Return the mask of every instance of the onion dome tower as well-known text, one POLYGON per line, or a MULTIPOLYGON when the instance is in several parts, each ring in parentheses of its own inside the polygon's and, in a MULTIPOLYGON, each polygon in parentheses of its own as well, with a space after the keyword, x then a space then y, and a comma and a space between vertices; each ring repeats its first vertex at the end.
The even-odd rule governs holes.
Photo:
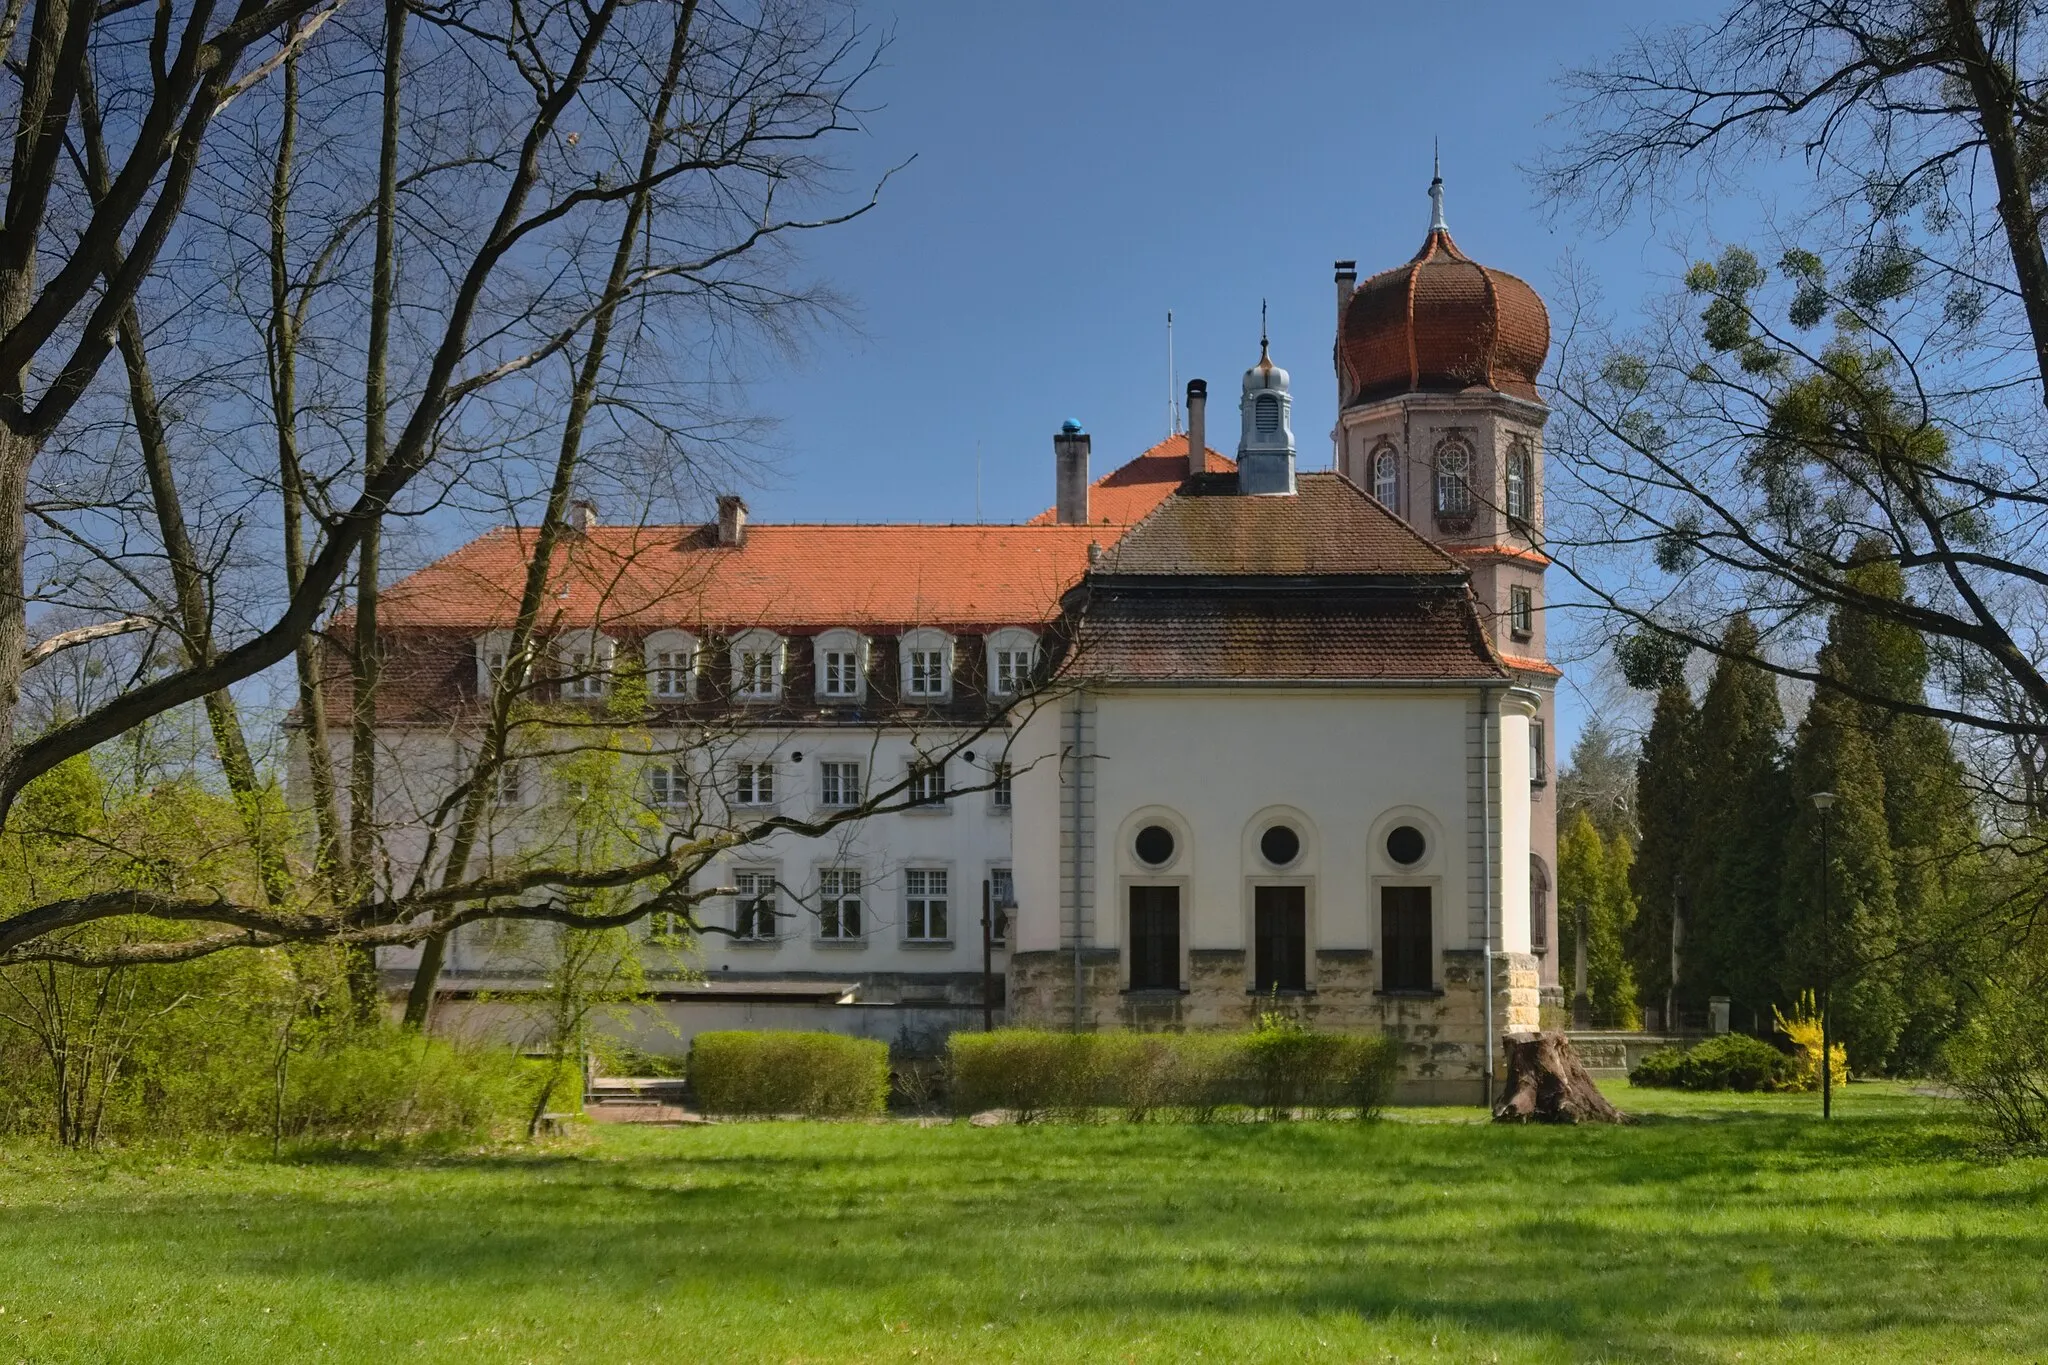
MULTIPOLYGON (((1547 796, 1551 760, 1547 745, 1557 670, 1547 662, 1544 636, 1543 431, 1549 413, 1537 385, 1549 348, 1549 317, 1540 296, 1522 279, 1473 261, 1454 244, 1444 218, 1444 189, 1440 169, 1430 184, 1431 220, 1421 248, 1408 262, 1357 283, 1351 262, 1338 263, 1335 359, 1340 400, 1336 436, 1338 469, 1425 536, 1463 560, 1492 643, 1524 687, 1541 699, 1529 724, 1531 797, 1531 929, 1534 942, 1554 942, 1549 867, 1554 866, 1556 809, 1547 796)), ((1555 963, 1544 962, 1543 981, 1555 986, 1555 963)))
POLYGON ((1261 354, 1258 362, 1245 373, 1240 404, 1242 428, 1237 455, 1239 492, 1246 494, 1289 495, 1295 493, 1295 442, 1291 427, 1290 375, 1271 361, 1262 308, 1261 354))

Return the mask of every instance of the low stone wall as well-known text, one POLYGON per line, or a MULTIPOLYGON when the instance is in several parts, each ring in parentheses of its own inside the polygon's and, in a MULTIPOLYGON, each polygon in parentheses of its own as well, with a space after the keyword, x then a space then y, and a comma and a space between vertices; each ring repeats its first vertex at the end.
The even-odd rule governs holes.
POLYGON ((1586 1030, 1568 1032, 1568 1037, 1583 1064, 1595 1079, 1623 1079, 1648 1053, 1667 1047, 1685 1047, 1695 1039, 1652 1033, 1586 1030))
MULTIPOLYGON (((1314 990, 1278 998, 1278 1005, 1311 1027, 1340 1032, 1384 1032, 1400 1042, 1402 1074, 1398 1102, 1479 1104, 1486 1058, 1485 955, 1476 949, 1444 952, 1441 993, 1396 995, 1379 993, 1373 954, 1368 950, 1326 950, 1316 953, 1314 990)), ((1235 949, 1192 950, 1188 991, 1125 991, 1119 988, 1120 959, 1115 949, 1083 949, 1083 1028, 1153 1030, 1248 1029, 1274 1001, 1247 990, 1245 952, 1235 949)), ((1013 954, 1009 966, 1009 1022, 1025 1026, 1061 1029, 1073 1027, 1074 954, 1071 949, 1013 954)), ((1495 1000, 1492 1036, 1538 1027, 1540 992, 1537 960, 1528 954, 1494 954, 1495 1000)), ((1496 1077, 1502 1073, 1501 1049, 1495 1047, 1496 1077)))

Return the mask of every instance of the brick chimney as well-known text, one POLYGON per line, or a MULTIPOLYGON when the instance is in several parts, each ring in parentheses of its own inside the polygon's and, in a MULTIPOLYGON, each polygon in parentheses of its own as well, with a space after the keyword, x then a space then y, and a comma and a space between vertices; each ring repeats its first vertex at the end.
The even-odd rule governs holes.
POLYGON ((1076 420, 1068 419, 1053 439, 1056 459, 1056 521, 1060 524, 1086 524, 1089 520, 1089 463, 1092 440, 1076 420))
POLYGON ((744 544, 748 509, 743 499, 737 495, 722 495, 718 501, 718 542, 721 546, 738 548, 744 544))
POLYGON ((1192 476, 1202 475, 1206 470, 1206 380, 1191 379, 1186 391, 1188 473, 1192 476))
POLYGON ((1357 272, 1355 261, 1341 260, 1334 263, 1337 313, 1336 339, 1333 348, 1339 395, 1339 408, 1349 404, 1352 394, 1342 355, 1342 345, 1345 313, 1349 302, 1356 290, 1357 272))

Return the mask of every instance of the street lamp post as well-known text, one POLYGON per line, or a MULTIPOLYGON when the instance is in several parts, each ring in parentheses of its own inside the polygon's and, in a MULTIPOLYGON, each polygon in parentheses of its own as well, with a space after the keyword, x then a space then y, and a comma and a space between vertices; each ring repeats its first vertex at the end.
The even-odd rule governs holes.
POLYGON ((1810 798, 1821 819, 1821 895, 1820 996, 1821 1050, 1820 1065, 1824 1120, 1831 1118, 1832 1067, 1831 1062, 1831 1028, 1832 942, 1830 908, 1830 815, 1838 798, 1832 791, 1814 792, 1810 798))

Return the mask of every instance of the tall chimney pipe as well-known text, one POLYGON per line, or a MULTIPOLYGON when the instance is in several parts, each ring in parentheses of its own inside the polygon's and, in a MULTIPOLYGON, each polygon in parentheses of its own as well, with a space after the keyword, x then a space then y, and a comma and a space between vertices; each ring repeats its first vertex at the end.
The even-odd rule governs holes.
POLYGON ((1076 420, 1068 419, 1053 439, 1056 459, 1056 521, 1060 524, 1086 524, 1089 519, 1089 463, 1092 440, 1076 420))
POLYGON ((1188 429, 1188 471, 1191 476, 1202 475, 1206 470, 1206 381, 1192 378, 1187 385, 1186 402, 1188 429))
POLYGON ((743 499, 737 495, 722 495, 718 500, 719 525, 718 530, 718 543, 725 547, 738 547, 744 544, 748 508, 743 499))
POLYGON ((1336 343, 1334 347, 1340 407, 1347 406, 1352 396, 1342 352, 1345 313, 1349 302, 1356 290, 1357 273, 1355 261, 1341 260, 1334 263, 1337 313, 1336 343))

